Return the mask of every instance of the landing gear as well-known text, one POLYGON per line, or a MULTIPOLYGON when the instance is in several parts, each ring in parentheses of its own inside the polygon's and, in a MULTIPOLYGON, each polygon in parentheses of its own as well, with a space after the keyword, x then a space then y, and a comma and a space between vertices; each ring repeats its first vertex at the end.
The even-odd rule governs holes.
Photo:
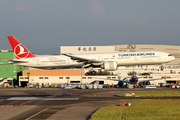
POLYGON ((89 71, 85 73, 86 76, 91 75, 97 75, 97 72, 93 70, 93 67, 89 67, 91 66, 88 67, 89 71))
POLYGON ((162 72, 164 70, 164 66, 162 65, 159 67, 162 72))
POLYGON ((97 75, 97 72, 93 70, 85 73, 86 76, 91 75, 97 75))

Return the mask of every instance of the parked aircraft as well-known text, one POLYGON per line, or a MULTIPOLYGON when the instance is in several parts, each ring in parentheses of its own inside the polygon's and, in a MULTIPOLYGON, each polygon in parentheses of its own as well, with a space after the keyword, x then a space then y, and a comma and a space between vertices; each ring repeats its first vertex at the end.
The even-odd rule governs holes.
POLYGON ((0 86, 1 88, 4 84, 9 82, 13 80, 12 78, 1 78, 0 82, 0 86))
POLYGON ((23 66, 31 67, 35 68, 48 69, 69 68, 73 68, 90 67, 99 67, 108 71, 112 71, 116 70, 118 66, 122 66, 141 65, 155 65, 169 62, 175 59, 171 54, 163 52, 157 51, 151 51, 131 52, 121 52, 105 53, 85 54, 65 54, 53 56, 35 56, 17 40, 16 39, 16 38, 12 36, 7 37, 13 50, 15 55, 16 55, 16 59, 9 61, 13 64, 23 66))
POLYGON ((127 83, 132 85, 142 87, 140 86, 146 85, 150 85, 150 81, 159 80, 163 79, 161 78, 151 79, 139 80, 139 78, 144 78, 144 76, 139 76, 133 75, 130 77, 126 77, 122 79, 120 78, 122 77, 118 77, 118 79, 111 79, 103 78, 99 78, 97 79, 111 80, 119 82, 116 84, 119 85, 121 87, 125 84, 123 83, 127 83))
POLYGON ((121 88, 126 82, 126 86, 128 84, 136 86, 141 87, 144 85, 149 85, 151 84, 150 82, 152 81, 165 79, 164 80, 165 83, 167 78, 172 78, 170 79, 175 78, 179 78, 180 76, 171 76, 173 77, 166 76, 166 75, 160 78, 149 79, 146 78, 150 77, 149 78, 151 77, 149 75, 141 76, 132 75, 129 77, 124 77, 122 80, 120 76, 119 75, 118 79, 103 78, 99 78, 93 77, 97 79, 110 80, 119 82, 116 84, 119 85, 121 88), (138 80, 141 78, 143 78, 143 80, 138 80), (147 79, 144 79, 145 78, 147 79))

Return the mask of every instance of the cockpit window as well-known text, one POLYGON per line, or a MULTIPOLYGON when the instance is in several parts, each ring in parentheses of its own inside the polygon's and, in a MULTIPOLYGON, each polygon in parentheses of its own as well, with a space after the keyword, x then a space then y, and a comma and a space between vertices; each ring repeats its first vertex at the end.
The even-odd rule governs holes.
POLYGON ((172 56, 172 54, 168 54, 168 56, 172 56))

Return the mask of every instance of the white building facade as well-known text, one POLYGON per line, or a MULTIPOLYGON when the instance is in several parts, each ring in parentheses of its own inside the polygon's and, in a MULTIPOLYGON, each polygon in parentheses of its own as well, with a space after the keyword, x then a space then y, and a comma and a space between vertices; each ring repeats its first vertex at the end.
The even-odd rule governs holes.
POLYGON ((60 49, 60 53, 65 53, 80 54, 94 53, 98 53, 111 52, 115 52, 115 46, 61 46, 60 49))

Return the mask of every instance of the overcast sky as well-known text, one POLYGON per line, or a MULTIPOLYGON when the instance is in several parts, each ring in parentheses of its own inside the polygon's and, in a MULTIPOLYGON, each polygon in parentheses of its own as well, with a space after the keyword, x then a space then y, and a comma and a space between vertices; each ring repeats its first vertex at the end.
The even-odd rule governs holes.
POLYGON ((35 53, 59 53, 59 46, 85 46, 92 45, 94 46, 122 44, 159 44, 180 45, 180 0, 1 0, 0 3, 0 49, 10 49, 9 42, 8 44, 6 36, 14 36, 32 52, 35 53))

